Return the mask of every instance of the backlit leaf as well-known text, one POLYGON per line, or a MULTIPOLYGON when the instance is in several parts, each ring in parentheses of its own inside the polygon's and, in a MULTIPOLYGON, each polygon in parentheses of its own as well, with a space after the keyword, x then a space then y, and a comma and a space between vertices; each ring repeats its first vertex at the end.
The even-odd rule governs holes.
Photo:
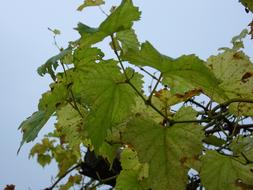
MULTIPOLYGON (((55 124, 58 135, 59 134, 62 145, 64 143, 68 143, 71 147, 82 144, 86 139, 87 137, 87 132, 85 131, 83 118, 81 117, 77 110, 76 110, 69 104, 65 105, 67 106, 62 107, 58 110, 56 112, 57 119, 57 123, 55 124)), ((86 114, 82 107, 80 105, 78 110, 82 111, 83 116, 87 115, 86 114)))
MULTIPOLYGON (((207 61, 210 69, 211 69, 220 82, 219 87, 223 89, 229 99, 238 98, 249 98, 249 99, 253 97, 253 65, 250 60, 248 56, 247 56, 241 51, 227 50, 221 53, 216 56, 211 56, 207 61)), ((249 103, 234 103, 230 105, 230 111, 237 115, 248 115, 253 116, 253 105, 249 103)), ((219 96, 213 98, 218 102, 223 102, 223 98, 222 100, 219 96)))
POLYGON ((122 170, 120 174, 117 178, 117 181, 115 189, 118 190, 142 190, 141 183, 140 183, 143 179, 148 177, 148 168, 145 174, 144 170, 147 168, 146 164, 140 164, 140 162, 138 160, 137 153, 128 148, 125 148, 122 152, 120 157, 121 157, 120 161, 121 161, 122 170), (141 177, 138 176, 142 175, 141 176, 141 177))
POLYGON ((149 42, 144 42, 141 47, 141 50, 137 51, 129 51, 122 57, 127 61, 133 64, 143 66, 149 66, 154 68, 162 72, 164 78, 163 81, 164 84, 168 84, 171 89, 172 93, 178 93, 183 94, 188 91, 195 89, 199 89, 208 94, 223 97, 225 98, 224 92, 221 89, 217 88, 218 82, 214 75, 210 72, 204 62, 195 55, 184 55, 176 59, 171 58, 163 55, 158 52, 149 42))
MULTIPOLYGON (((132 106, 135 104, 135 100, 136 94, 126 82, 125 84, 125 77, 121 74, 118 66, 116 66, 114 61, 110 60, 104 63, 94 64, 84 64, 76 71, 80 73, 77 76, 77 82, 78 86, 74 87, 79 89, 81 96, 86 98, 86 102, 91 103, 90 111, 87 117, 86 125, 89 135, 96 150, 100 147, 107 134, 107 131, 113 128, 114 126, 123 121, 130 111, 132 106)), ((141 81, 137 73, 133 76, 137 78, 140 83, 141 81)))
POLYGON ((207 151, 205 155, 203 156, 202 160, 202 164, 201 168, 200 173, 201 182, 207 190, 234 190, 249 190, 253 188, 253 175, 252 168, 253 170, 253 165, 244 165, 234 158, 230 156, 221 155, 215 151, 207 151))
POLYGON ((23 137, 20 146, 18 150, 19 153, 20 149, 25 142, 27 143, 32 141, 37 137, 38 133, 41 129, 46 123, 48 120, 50 116, 51 115, 46 114, 46 112, 44 111, 38 111, 34 113, 28 118, 20 124, 19 129, 21 129, 23 134, 23 137))
MULTIPOLYGON (((200 140, 202 137, 201 127, 195 124, 177 124, 170 127, 165 127, 160 125, 148 118, 137 117, 129 122, 128 127, 123 135, 124 142, 130 143, 138 153, 138 156, 141 163, 149 163, 149 177, 144 182, 146 188, 163 190, 172 189, 184 190, 187 182, 187 171, 197 162, 202 146, 200 140)), ((181 109, 175 116, 174 119, 177 120, 194 119, 196 114, 190 107, 181 109)))
POLYGON ((105 21, 102 22, 98 28, 92 28, 84 24, 79 23, 77 30, 78 30, 82 37, 80 41, 80 43, 82 47, 86 47, 96 43, 102 40, 106 37, 111 35, 116 32, 127 30, 131 28, 133 24, 133 21, 135 21, 139 20, 140 16, 140 12, 139 12, 138 8, 134 7, 132 1, 133 0, 123 0, 119 7, 108 16, 105 21))
POLYGON ((54 56, 47 60, 47 62, 38 68, 37 71, 39 75, 44 76, 46 74, 50 74, 51 78, 54 80, 56 79, 55 72, 56 68, 59 66, 59 62, 58 61, 63 58, 69 54, 73 53, 72 52, 72 48, 68 48, 64 50, 59 53, 58 55, 54 56))

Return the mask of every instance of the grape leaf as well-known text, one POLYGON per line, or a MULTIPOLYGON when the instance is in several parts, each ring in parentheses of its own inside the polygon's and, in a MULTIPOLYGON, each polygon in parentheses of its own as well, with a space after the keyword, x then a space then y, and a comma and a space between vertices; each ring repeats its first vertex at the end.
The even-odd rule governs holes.
MULTIPOLYGON (((122 135, 124 141, 132 145, 137 152, 140 162, 149 164, 149 175, 148 179, 144 181, 146 189, 158 189, 162 190, 173 189, 184 190, 187 182, 187 172, 189 168, 198 166, 192 166, 199 161, 197 161, 198 154, 200 154, 202 146, 200 138, 201 139, 203 134, 200 126, 196 124, 176 124, 171 127, 163 127, 152 120, 148 118, 144 118, 137 116, 130 121, 126 130, 122 135)), ((174 117, 175 120, 185 120, 194 119, 196 115, 195 111, 188 107, 180 109, 174 117)))
MULTIPOLYGON (((79 70, 77 70, 77 78, 75 84, 79 86, 73 87, 79 90, 82 97, 85 97, 86 101, 91 105, 90 110, 86 119, 86 125, 88 132, 90 138, 96 150, 100 147, 104 140, 107 134, 107 130, 112 128, 123 120, 130 113, 131 107, 135 104, 135 100, 136 94, 126 82, 125 84, 125 77, 121 73, 119 68, 112 59, 98 64, 87 64, 79 65, 79 70)), ((140 86, 141 80, 138 74, 136 72, 131 80, 137 88, 140 86)))
POLYGON ((131 30, 127 30, 118 32, 117 33, 116 39, 120 41, 122 45, 122 47, 123 53, 128 51, 128 49, 138 50, 140 45, 138 41, 137 37, 133 29, 129 29, 131 30))
POLYGON ((59 171, 57 175, 59 176, 57 177, 64 175, 68 169, 69 169, 74 165, 80 162, 82 158, 81 157, 81 153, 80 146, 72 147, 64 146, 60 145, 56 145, 55 147, 51 149, 52 153, 53 156, 54 154, 54 157, 57 163, 59 171))
POLYGON ((35 145, 33 147, 30 151, 30 153, 29 157, 35 157, 33 156, 37 155, 37 161, 43 168, 46 164, 50 164, 52 159, 52 155, 50 155, 50 150, 54 147, 53 143, 56 141, 52 140, 51 141, 47 138, 43 138, 41 143, 38 143, 35 145))
POLYGON ((205 93, 218 96, 226 98, 222 89, 217 88, 218 82, 214 75, 210 72, 203 61, 194 55, 184 55, 176 59, 171 58, 163 55, 158 52, 149 42, 144 42, 141 47, 141 50, 137 51, 132 50, 123 55, 123 59, 133 64, 143 66, 149 66, 154 68, 162 72, 164 78, 162 83, 168 84, 173 94, 176 93, 184 94, 186 92, 195 89, 199 89, 204 91, 205 93))
POLYGON ((245 162, 251 161, 252 163, 253 161, 253 140, 252 136, 245 137, 239 136, 238 138, 234 139, 234 140, 230 145, 231 150, 233 151, 233 155, 242 157, 242 155, 244 156, 242 160, 245 162), (246 157, 246 161, 245 159, 246 157))
MULTIPOLYGON (((57 121, 56 125, 55 123, 56 130, 58 134, 61 141, 61 144, 68 143, 70 147, 78 146, 83 143, 86 139, 87 137, 87 133, 84 128, 84 121, 83 119, 77 111, 69 104, 67 104, 56 111, 57 121)), ((82 111, 82 115, 85 116, 86 114, 82 107, 80 105, 78 110, 82 111)))
POLYGON ((39 67, 37 70, 38 74, 41 76, 43 76, 48 73, 54 81, 55 79, 56 81, 56 77, 54 71, 58 66, 59 65, 58 61, 68 55, 72 53, 72 47, 71 49, 70 47, 66 49, 61 51, 58 55, 54 56, 47 60, 47 62, 39 67))
POLYGON ((200 173, 201 182, 207 190, 209 189, 222 190, 248 190, 253 188, 253 173, 252 171, 253 165, 244 165, 237 160, 230 156, 221 155, 215 151, 206 151, 206 154, 202 158, 202 163, 200 173))
POLYGON ((82 11, 85 7, 93 6, 97 6, 101 5, 105 3, 103 0, 86 0, 83 2, 84 3, 80 5, 77 9, 78 11, 82 11))
POLYGON ((78 25, 77 29, 81 36, 80 43, 81 47, 86 47, 96 43, 102 40, 106 37, 111 35, 116 32, 127 30, 131 28, 133 24, 133 21, 139 20, 140 16, 140 12, 139 12, 138 8, 134 7, 132 1, 133 0, 123 0, 119 7, 108 16, 105 21, 102 22, 98 28, 92 28, 84 24, 80 23, 78 25))
POLYGON ((235 50, 238 50, 242 48, 244 48, 243 39, 248 35, 248 31, 249 30, 245 29, 238 35, 233 37, 231 41, 232 45, 233 43, 233 48, 231 49, 235 50))
POLYGON ((122 152, 120 156, 121 166, 122 166, 122 170, 117 178, 117 181, 115 189, 118 190, 142 190, 142 188, 140 182, 143 179, 148 177, 148 166, 145 164, 141 164, 138 159, 137 154, 137 153, 128 148, 125 148, 122 152))
MULTIPOLYGON (((229 99, 238 98, 252 98, 253 96, 252 91, 253 93, 253 65, 250 60, 248 56, 247 56, 241 51, 236 51, 231 49, 225 51, 221 53, 216 56, 212 56, 207 60, 209 68, 211 69, 220 82, 219 87, 223 89, 229 99)), ((231 112, 237 115, 246 115, 253 116, 253 108, 252 104, 248 103, 234 103, 229 106, 231 112)), ((222 102, 224 100, 218 97, 213 98, 218 102, 222 102)))
POLYGON ((20 149, 24 143, 25 142, 29 142, 34 140, 37 136, 42 127, 44 126, 51 116, 60 105, 62 105, 68 96, 68 89, 69 83, 66 79, 66 78, 58 76, 58 81, 54 83, 51 84, 51 90, 43 94, 41 99, 40 99, 38 107, 38 111, 21 123, 19 127, 23 134, 23 136, 20 147, 19 147, 18 151, 19 153, 20 149))
POLYGON ((19 147, 18 152, 19 152, 22 146, 25 142, 27 143, 32 141, 37 137, 38 133, 41 129, 46 123, 48 120, 50 116, 44 111, 38 111, 36 112, 35 112, 29 117, 24 121, 21 123, 18 129, 21 129, 23 134, 23 137, 19 147))

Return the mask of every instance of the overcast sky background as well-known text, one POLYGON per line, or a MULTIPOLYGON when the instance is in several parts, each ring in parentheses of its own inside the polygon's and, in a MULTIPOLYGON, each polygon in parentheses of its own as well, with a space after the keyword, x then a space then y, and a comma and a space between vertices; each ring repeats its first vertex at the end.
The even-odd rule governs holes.
MULTIPOLYGON (((2 0, 0 7, 0 61, 2 66, 0 70, 0 114, 1 112, 0 121, 0 189, 3 189, 6 184, 15 184, 17 190, 37 190, 45 188, 51 184, 51 177, 56 175, 56 166, 52 165, 42 168, 37 164, 35 159, 28 159, 29 150, 35 143, 25 144, 17 157, 16 153, 22 137, 20 133, 17 129, 19 125, 24 119, 32 114, 37 108, 38 101, 42 93, 48 89, 48 85, 50 81, 48 77, 41 78, 35 70, 49 58, 58 53, 53 43, 52 35, 47 29, 48 27, 60 29, 62 33, 58 38, 58 42, 61 46, 66 47, 68 41, 77 39, 79 36, 77 32, 73 30, 79 21, 95 27, 106 17, 96 8, 89 8, 81 12, 76 11, 77 6, 82 3, 82 0, 45 0, 41 1, 27 0, 22 1, 18 0, 2 0)), ((140 41, 149 40, 160 52, 172 57, 176 57, 181 55, 194 53, 204 59, 213 54, 217 54, 217 49, 226 46, 230 46, 230 41, 233 36, 237 34, 251 22, 252 15, 246 13, 240 3, 236 0, 184 0, 180 1, 172 0, 158 0, 154 1, 134 0, 134 3, 139 6, 142 13, 142 20, 138 23, 134 25, 140 41)), ((246 39, 246 51, 251 58, 253 57, 253 40, 246 39)), ((119 4, 120 0, 106 0, 107 5, 102 7, 106 11, 110 10, 111 5, 119 4)), ((41 131, 39 139, 47 132, 53 129, 52 122, 41 131)))

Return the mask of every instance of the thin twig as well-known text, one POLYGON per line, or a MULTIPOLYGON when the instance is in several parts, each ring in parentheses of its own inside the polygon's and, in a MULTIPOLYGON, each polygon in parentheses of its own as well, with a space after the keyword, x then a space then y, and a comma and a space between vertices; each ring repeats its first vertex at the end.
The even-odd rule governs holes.
POLYGON ((154 75, 149 72, 142 67, 138 66, 137 66, 140 70, 144 72, 151 77, 156 80, 158 80, 158 78, 154 75))
POLYGON ((192 99, 189 99, 188 102, 190 102, 194 104, 198 107, 202 108, 205 112, 208 112, 208 109, 203 105, 199 103, 192 99))
POLYGON ((154 87, 149 96, 147 101, 151 102, 151 100, 156 89, 162 78, 162 73, 161 73, 154 87))
POLYGON ((233 98, 235 99, 231 99, 227 101, 216 106, 212 109, 212 113, 213 113, 219 109, 224 108, 222 107, 226 107, 233 103, 239 103, 237 102, 242 103, 242 102, 247 103, 253 103, 253 99, 241 98, 233 98))
POLYGON ((67 171, 61 176, 60 176, 52 186, 48 188, 45 189, 47 190, 52 190, 63 178, 71 172, 79 167, 80 167, 81 164, 78 164, 76 165, 67 171))

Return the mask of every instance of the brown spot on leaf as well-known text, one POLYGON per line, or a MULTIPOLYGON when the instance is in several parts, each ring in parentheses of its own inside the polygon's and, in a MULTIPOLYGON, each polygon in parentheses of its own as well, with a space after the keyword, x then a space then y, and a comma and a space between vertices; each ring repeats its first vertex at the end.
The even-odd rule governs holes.
POLYGON ((242 76, 241 81, 244 83, 246 83, 248 78, 252 77, 253 75, 253 73, 249 72, 247 72, 242 76))
POLYGON ((233 58, 236 59, 243 59, 243 57, 241 53, 240 52, 236 52, 235 54, 234 52, 233 58))
POLYGON ((193 89, 193 90, 186 92, 183 94, 176 94, 175 93, 176 97, 184 99, 188 99, 194 96, 199 95, 202 91, 202 89, 193 89))
POLYGON ((186 163, 188 158, 186 157, 182 157, 180 160, 181 165, 184 165, 186 163))

